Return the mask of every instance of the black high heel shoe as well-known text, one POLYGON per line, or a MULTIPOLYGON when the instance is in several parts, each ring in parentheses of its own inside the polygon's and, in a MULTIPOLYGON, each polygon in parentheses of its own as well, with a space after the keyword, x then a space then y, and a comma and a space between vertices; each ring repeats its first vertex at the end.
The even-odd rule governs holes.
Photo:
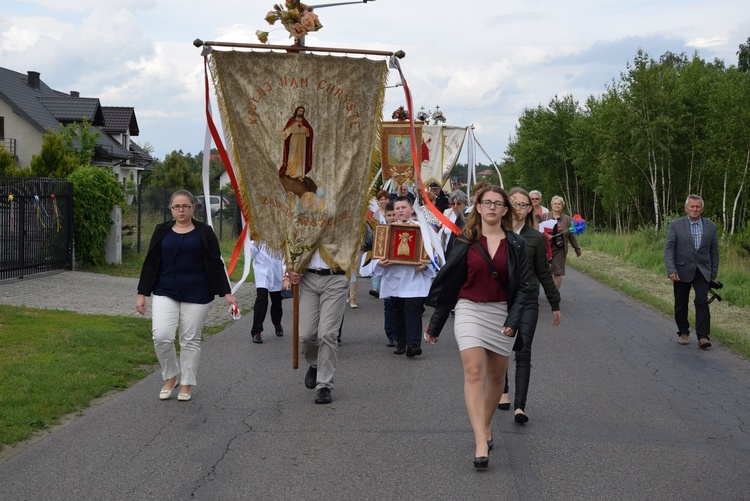
POLYGON ((482 456, 480 457, 475 457, 473 461, 474 468, 479 469, 481 469, 488 468, 489 458, 488 456, 482 456))
POLYGON ((510 402, 506 403, 499 403, 498 405, 498 409, 503 410, 509 410, 510 408, 510 402))
POLYGON ((487 442, 488 448, 488 452, 491 451, 492 451, 494 445, 494 441, 492 436, 487 442))

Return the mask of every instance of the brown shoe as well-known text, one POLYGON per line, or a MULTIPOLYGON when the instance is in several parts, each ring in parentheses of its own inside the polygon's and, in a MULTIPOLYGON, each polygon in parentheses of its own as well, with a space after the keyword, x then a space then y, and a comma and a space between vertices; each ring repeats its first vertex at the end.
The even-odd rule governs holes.
POLYGON ((689 344, 689 338, 688 334, 680 334, 679 336, 678 343, 681 345, 685 345, 689 344))
POLYGON ((712 345, 708 338, 702 338, 700 339, 699 340, 699 348, 704 349, 710 348, 712 345))

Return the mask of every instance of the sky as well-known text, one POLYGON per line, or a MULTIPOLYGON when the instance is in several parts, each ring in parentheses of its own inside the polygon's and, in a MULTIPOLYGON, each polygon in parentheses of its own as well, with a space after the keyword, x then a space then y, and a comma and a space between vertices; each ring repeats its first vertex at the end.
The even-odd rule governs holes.
MULTIPOLYGON (((523 110, 547 104, 556 96, 570 95, 582 104, 590 95, 598 95, 624 72, 640 48, 656 59, 666 52, 695 54, 706 60, 722 59, 727 66, 736 65, 738 46, 750 38, 750 3, 746 0, 539 0, 533 1, 371 0, 366 3, 320 8, 316 11, 324 28, 307 36, 306 46, 405 51, 401 64, 416 107, 432 110, 439 105, 451 126, 474 126, 475 137, 492 161, 500 163, 523 110)), ((0 0, 0 66, 22 73, 38 71, 46 85, 63 92, 78 91, 82 97, 98 97, 104 106, 133 106, 141 133, 134 141, 154 147, 153 156, 161 158, 175 150, 196 154, 203 149, 205 126, 202 56, 192 40, 257 43, 256 30, 271 30, 269 39, 272 44, 292 44, 284 29, 264 22, 265 15, 279 0, 211 0, 131 0, 124 2, 93 0, 0 0)), ((406 101, 401 86, 386 89, 385 118, 406 101)), ((389 86, 399 81, 396 73, 391 71, 389 86)), ((481 150, 477 154, 478 162, 489 163, 481 150)), ((320 0, 309 5, 334 3, 338 0, 320 0)))

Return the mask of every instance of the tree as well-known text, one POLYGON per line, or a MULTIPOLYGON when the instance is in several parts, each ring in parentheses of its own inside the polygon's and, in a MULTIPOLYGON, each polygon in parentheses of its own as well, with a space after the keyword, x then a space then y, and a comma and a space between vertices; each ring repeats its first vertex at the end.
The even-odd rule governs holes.
POLYGON ((15 174, 17 162, 13 155, 7 150, 4 146, 0 145, 0 176, 11 175, 15 174))
POLYGON ((172 152, 165 157, 163 161, 158 160, 154 162, 155 167, 153 173, 145 180, 145 184, 156 187, 165 187, 175 189, 186 189, 192 192, 196 192, 202 190, 201 169, 196 157, 189 154, 185 155, 181 150, 172 152))
POLYGON ((86 118, 82 118, 81 122, 74 122, 62 128, 60 132, 69 153, 76 156, 78 164, 82 166, 90 165, 91 159, 94 155, 99 133, 96 129, 92 130, 91 125, 86 118))
POLYGON ((743 72, 750 72, 750 36, 745 44, 740 44, 738 52, 736 53, 738 57, 738 69, 743 72))
POLYGON ((31 169, 34 175, 40 177, 49 177, 64 178, 71 174, 79 165, 78 161, 75 155, 69 151, 65 139, 61 133, 49 131, 42 135, 42 145, 40 153, 33 155, 30 164, 31 169))

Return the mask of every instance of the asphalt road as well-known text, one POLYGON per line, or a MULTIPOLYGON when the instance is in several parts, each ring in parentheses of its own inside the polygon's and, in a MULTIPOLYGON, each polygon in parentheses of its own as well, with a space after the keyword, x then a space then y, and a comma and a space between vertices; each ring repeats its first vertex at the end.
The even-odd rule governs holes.
POLYGON ((514 424, 511 411, 498 411, 493 427, 495 446, 486 472, 472 469, 473 439, 463 400, 461 363, 449 324, 438 346, 426 346, 424 355, 412 360, 393 355, 385 345, 381 302, 367 296, 368 280, 361 280, 358 310, 347 309, 332 405, 314 405, 314 392, 303 386, 306 367, 300 355, 300 370, 291 369, 291 303, 284 301, 286 337, 277 338, 267 329, 262 346, 250 343, 250 314, 205 342, 193 402, 159 401, 160 376, 155 374, 87 411, 84 415, 0 464, 0 499, 5 500, 365 500, 442 499, 573 500, 750 500, 750 363, 718 345, 707 351, 698 350, 695 337, 688 346, 678 346, 673 321, 569 268, 562 290, 563 324, 553 329, 548 308, 544 303, 532 357, 533 369, 526 425, 514 424))

